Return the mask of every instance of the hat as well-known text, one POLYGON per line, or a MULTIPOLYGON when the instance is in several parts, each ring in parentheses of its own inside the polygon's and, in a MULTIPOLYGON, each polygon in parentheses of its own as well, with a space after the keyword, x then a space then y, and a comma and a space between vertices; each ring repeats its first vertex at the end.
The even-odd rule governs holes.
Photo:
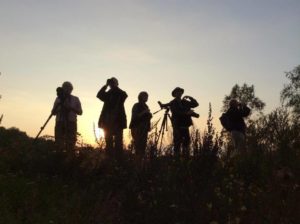
POLYGON ((172 96, 175 97, 175 94, 180 91, 181 93, 182 91, 182 95, 184 93, 184 89, 180 88, 181 87, 176 87, 172 92, 172 96))

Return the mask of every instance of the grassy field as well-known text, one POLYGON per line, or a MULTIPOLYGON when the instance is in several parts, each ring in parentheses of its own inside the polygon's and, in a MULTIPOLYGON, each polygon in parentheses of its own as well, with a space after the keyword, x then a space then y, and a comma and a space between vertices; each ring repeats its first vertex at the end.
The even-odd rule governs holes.
POLYGON ((188 223, 300 223, 300 190, 299 186, 300 174, 300 164, 299 153, 282 161, 280 151, 266 152, 259 150, 253 150, 245 154, 229 159, 225 156, 207 152, 199 154, 188 159, 176 159, 171 156, 162 156, 151 159, 140 160, 127 151, 118 159, 110 157, 103 151, 86 147, 81 148, 78 155, 71 155, 57 151, 52 141, 41 140, 33 146, 31 139, 16 129, 0 129, 0 223, 28 223, 32 224, 79 223, 188 223))

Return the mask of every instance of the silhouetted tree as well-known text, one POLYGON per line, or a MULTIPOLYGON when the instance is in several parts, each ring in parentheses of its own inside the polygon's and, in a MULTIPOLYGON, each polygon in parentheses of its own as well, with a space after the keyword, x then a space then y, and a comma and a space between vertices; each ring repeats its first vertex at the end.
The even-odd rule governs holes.
POLYGON ((247 104, 250 108, 251 106, 252 111, 260 112, 264 109, 265 105, 265 104, 262 100, 257 97, 256 98, 255 92, 254 85, 248 86, 246 83, 242 85, 244 86, 240 86, 237 84, 233 87, 230 94, 225 96, 223 102, 223 106, 222 111, 227 111, 229 107, 229 101, 234 98, 235 100, 236 98, 239 102, 247 104))
POLYGON ((288 110, 284 106, 276 109, 269 114, 265 115, 262 115, 259 119, 251 121, 248 128, 248 143, 252 150, 262 150, 268 152, 272 152, 277 151, 279 154, 280 160, 284 161, 288 163, 295 156, 299 155, 300 149, 300 132, 299 123, 293 121, 288 110))
POLYGON ((200 149, 202 146, 200 130, 196 128, 194 127, 196 126, 193 126, 191 132, 191 146, 193 151, 193 155, 195 156, 199 156, 200 149))
POLYGON ((213 147, 213 139, 215 134, 215 130, 212 123, 213 119, 212 114, 212 110, 211 103, 209 103, 209 110, 207 122, 207 129, 204 134, 203 140, 204 148, 207 149, 211 150, 213 147))
POLYGON ((283 137, 283 136, 287 134, 290 126, 289 123, 289 115, 285 108, 277 108, 269 114, 261 116, 261 117, 254 121, 251 121, 248 130, 248 138, 253 139, 253 143, 261 146, 265 146, 264 148, 269 150, 273 150, 278 148, 278 143, 283 137))
POLYGON ((281 100, 284 105, 289 107, 292 108, 293 111, 295 115, 299 118, 300 116, 300 65, 295 68, 295 69, 291 71, 286 73, 286 77, 288 78, 290 82, 284 86, 284 88, 281 93, 281 100))

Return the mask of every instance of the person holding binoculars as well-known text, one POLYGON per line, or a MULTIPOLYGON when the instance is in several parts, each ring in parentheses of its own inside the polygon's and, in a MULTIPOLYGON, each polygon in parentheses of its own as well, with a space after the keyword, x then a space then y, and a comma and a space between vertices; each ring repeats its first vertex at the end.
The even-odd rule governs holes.
POLYGON ((189 155, 189 148, 191 140, 190 136, 189 127, 193 125, 192 118, 193 117, 199 118, 199 114, 196 113, 191 109, 199 106, 197 100, 192 97, 188 96, 183 97, 184 89, 177 87, 172 91, 172 95, 174 98, 169 104, 172 115, 173 136, 174 152, 175 155, 178 156, 182 153, 185 157, 189 155))
POLYGON ((106 149, 110 152, 117 153, 121 153, 123 149, 123 129, 126 129, 127 125, 127 121, 126 116, 124 104, 127 97, 127 93, 119 88, 119 83, 117 79, 113 77, 113 78, 107 80, 106 84, 100 89, 97 95, 97 98, 104 102, 101 114, 99 119, 98 126, 104 130, 105 139, 106 143, 106 149), (110 89, 107 91, 108 87, 110 89))

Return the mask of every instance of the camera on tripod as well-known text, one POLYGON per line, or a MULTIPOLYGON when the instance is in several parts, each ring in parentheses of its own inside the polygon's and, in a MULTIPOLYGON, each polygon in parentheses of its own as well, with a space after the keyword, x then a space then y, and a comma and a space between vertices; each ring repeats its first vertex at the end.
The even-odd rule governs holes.
POLYGON ((56 91, 57 95, 57 96, 60 100, 61 103, 65 101, 66 97, 67 97, 65 92, 63 88, 61 87, 57 87, 56 91))
POLYGON ((158 101, 158 103, 161 109, 170 109, 170 103, 164 104, 160 102, 162 101, 158 101))
MULTIPOLYGON (((189 116, 197 118, 201 117, 200 116, 199 114, 195 112, 190 108, 186 108, 186 112, 189 113, 189 116)), ((171 107, 170 103, 164 104, 159 101, 158 102, 158 103, 161 109, 171 110, 170 109, 170 105, 171 107)))
POLYGON ((34 141, 35 142, 37 141, 40 135, 45 128, 48 123, 54 114, 55 116, 57 112, 58 111, 56 111, 60 105, 62 105, 67 97, 67 96, 63 88, 61 87, 57 87, 56 90, 57 97, 59 98, 60 102, 61 103, 56 104, 56 105, 53 109, 50 115, 42 127, 41 127, 39 132, 35 138, 34 141))

